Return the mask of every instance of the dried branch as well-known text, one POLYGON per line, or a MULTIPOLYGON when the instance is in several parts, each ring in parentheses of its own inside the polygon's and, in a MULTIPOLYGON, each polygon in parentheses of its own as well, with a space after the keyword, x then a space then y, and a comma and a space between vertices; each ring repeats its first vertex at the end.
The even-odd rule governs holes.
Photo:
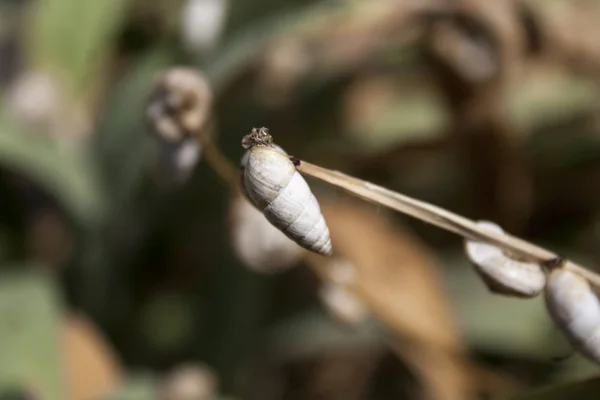
POLYGON ((579 274, 595 286, 600 288, 600 275, 561 257, 553 252, 516 237, 506 234, 500 234, 483 229, 473 221, 431 204, 417 200, 366 181, 361 180, 337 171, 330 170, 304 161, 297 162, 297 170, 301 173, 318 179, 343 189, 361 198, 403 213, 459 235, 467 239, 491 244, 516 257, 539 263, 549 268, 561 266, 579 274))

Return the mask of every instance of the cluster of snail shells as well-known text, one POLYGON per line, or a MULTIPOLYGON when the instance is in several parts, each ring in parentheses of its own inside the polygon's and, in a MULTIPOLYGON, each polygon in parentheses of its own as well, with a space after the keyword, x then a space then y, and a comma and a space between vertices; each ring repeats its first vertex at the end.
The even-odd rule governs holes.
MULTIPOLYGON (((519 297, 534 297, 543 291, 547 310, 555 324, 563 333, 573 347, 590 360, 600 363, 600 302, 587 280, 575 273, 562 267, 554 268, 547 275, 540 264, 516 260, 508 256, 495 246, 479 242, 466 240, 465 249, 468 257, 491 291, 501 294, 519 297)), ((484 228, 497 233, 504 233, 500 227, 490 222, 480 220, 479 225, 484 228)))
POLYGON ((322 255, 330 255, 332 251, 329 231, 317 200, 289 157, 282 149, 270 144, 251 144, 242 159, 242 186, 248 198, 264 215, 268 221, 280 230, 288 237, 306 249, 322 255))

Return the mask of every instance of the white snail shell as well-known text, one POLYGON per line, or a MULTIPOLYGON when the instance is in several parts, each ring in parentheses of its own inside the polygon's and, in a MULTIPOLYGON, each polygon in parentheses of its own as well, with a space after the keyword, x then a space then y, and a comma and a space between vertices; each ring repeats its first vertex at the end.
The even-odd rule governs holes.
POLYGON ((172 142, 160 141, 158 144, 158 165, 160 173, 169 182, 177 184, 183 184, 189 179, 201 157, 201 146, 194 138, 188 138, 177 142, 172 142))
POLYGON ((186 67, 174 67, 165 71, 158 76, 152 92, 148 100, 146 115, 154 134, 161 140, 167 142, 179 142, 198 132, 207 126, 209 122, 213 100, 213 94, 207 78, 201 71, 186 67))
MULTIPOLYGON (((465 250, 467 255, 490 290, 495 293, 520 297, 535 297, 542 291, 546 283, 546 277, 544 272, 539 264, 519 261, 508 256, 500 249, 492 245, 485 243, 467 240, 465 242, 465 250)), ((485 221, 478 221, 479 226, 492 232, 503 233, 504 231, 497 225, 491 222, 485 221)))
POLYGON ((369 315, 368 309, 361 299, 357 297, 354 293, 344 286, 332 283, 326 283, 319 289, 319 296, 329 313, 339 321, 348 325, 357 325, 363 322, 369 315))
POLYGON ((278 273, 289 269, 299 262, 304 250, 270 223, 258 209, 252 205, 246 197, 237 194, 232 200, 230 208, 231 237, 233 249, 240 260, 251 270, 262 273, 278 273))
POLYGON ((283 151, 267 145, 255 145, 248 149, 242 160, 243 173, 242 180, 245 193, 254 205, 262 211, 268 221, 301 246, 316 253, 324 255, 330 255, 332 251, 329 231, 317 201, 303 177, 296 170, 294 165, 283 151))
POLYGON ((216 392, 218 392, 219 380, 214 371, 209 367, 202 363, 195 364, 188 363, 178 366, 167 374, 165 378, 161 380, 158 386, 158 400, 182 400, 186 399, 203 400, 208 400, 214 398, 216 392))
POLYGON ((591 360, 600 363, 600 302, 591 289, 589 284, 585 279, 570 271, 563 269, 555 269, 549 275, 545 293, 545 300, 548 311, 555 323, 563 332, 573 347, 591 360))

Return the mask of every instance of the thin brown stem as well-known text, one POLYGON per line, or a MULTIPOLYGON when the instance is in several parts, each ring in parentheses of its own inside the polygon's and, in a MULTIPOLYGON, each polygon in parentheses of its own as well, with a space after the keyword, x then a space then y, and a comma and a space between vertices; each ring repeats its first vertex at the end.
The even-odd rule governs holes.
POLYGON ((228 185, 233 188, 237 188, 239 179, 237 179, 238 171, 231 161, 225 156, 211 138, 213 136, 211 132, 213 128, 211 126, 202 130, 196 137, 200 144, 203 159, 216 174, 228 185))
MULTIPOLYGON (((330 170, 301 160, 297 166, 297 170, 303 174, 313 177, 343 189, 361 198, 403 213, 459 235, 467 239, 489 243, 500 248, 504 251, 517 257, 543 264, 558 257, 558 255, 548 250, 506 233, 500 234, 483 229, 473 221, 459 215, 425 202, 417 200, 385 188, 336 171, 330 170)), ((600 288, 600 276, 570 261, 566 261, 560 265, 579 274, 596 286, 600 288)))

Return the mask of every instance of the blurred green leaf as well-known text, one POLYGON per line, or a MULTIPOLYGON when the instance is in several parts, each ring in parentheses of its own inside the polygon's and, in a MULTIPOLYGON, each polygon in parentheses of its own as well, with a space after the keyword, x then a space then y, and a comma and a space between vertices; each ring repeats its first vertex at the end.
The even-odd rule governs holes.
POLYGON ((382 346, 383 330, 373 320, 358 327, 348 327, 340 324, 320 310, 321 311, 311 311, 294 316, 272 327, 265 340, 269 346, 269 350, 274 356, 288 361, 292 359, 314 356, 328 351, 353 350, 360 348, 378 348, 382 346))
POLYGON ((143 400, 154 399, 156 396, 157 379, 152 374, 146 373, 132 373, 121 386, 108 395, 102 398, 102 400, 143 400))
POLYGON ((445 280, 456 304, 455 307, 463 330, 468 340, 474 347, 495 353, 550 361, 554 358, 569 352, 570 348, 548 315, 542 296, 530 299, 519 299, 491 293, 465 257, 461 254, 445 255, 446 262, 452 266, 445 280))
POLYGON ((83 225, 94 225, 103 219, 107 204, 104 192, 94 168, 85 154, 77 155, 72 152, 62 151, 50 137, 44 137, 21 129, 7 119, 0 116, 0 165, 24 175, 39 185, 58 200, 70 215, 83 225))
POLYGON ((49 69, 61 77, 61 82, 68 85, 71 92, 75 94, 88 94, 99 83, 99 79, 108 57, 109 44, 123 20, 131 0, 114 0, 92 1, 68 0, 44 0, 35 3, 31 27, 30 44, 31 57, 38 66, 49 69))
POLYGON ((39 267, 34 269, 27 265, 19 265, 16 272, 2 272, 0 279, 0 352, 2 359, 0 363, 0 388, 11 388, 17 385, 40 394, 42 398, 50 400, 65 400, 64 367, 62 360, 60 340, 61 317, 59 299, 55 285, 50 276, 46 276, 39 267))
POLYGON ((160 48, 154 52, 140 59, 118 83, 113 90, 108 94, 97 131, 93 139, 92 149, 96 160, 102 169, 103 175, 113 197, 111 204, 119 204, 130 196, 136 187, 143 172, 152 148, 155 143, 146 130, 146 109, 148 96, 153 86, 156 75, 161 69, 169 67, 171 60, 167 49, 160 48))
POLYGON ((552 386, 513 397, 506 400, 571 400, 575 399, 580 400, 595 400, 599 398, 600 388, 600 378, 595 378, 585 381, 561 385, 552 386))
POLYGON ((514 122, 522 129, 531 129, 542 124, 547 125, 553 122, 564 120, 584 112, 591 112, 596 108, 599 99, 598 88, 594 80, 565 73, 561 74, 555 73, 551 74, 539 74, 513 87, 505 98, 505 104, 514 122))

